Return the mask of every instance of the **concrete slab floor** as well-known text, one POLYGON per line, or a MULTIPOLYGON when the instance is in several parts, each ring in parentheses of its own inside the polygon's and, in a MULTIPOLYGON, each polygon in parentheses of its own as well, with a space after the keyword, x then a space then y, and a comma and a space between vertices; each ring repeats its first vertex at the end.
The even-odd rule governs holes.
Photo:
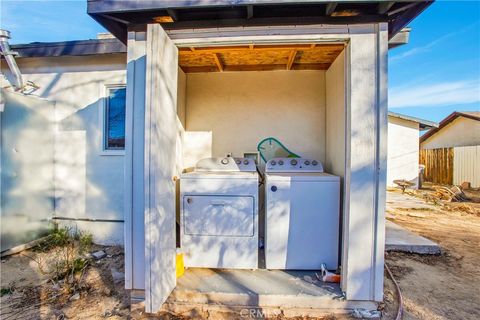
POLYGON ((440 254, 441 252, 440 246, 436 243, 432 241, 414 233, 409 231, 402 227, 392 222, 387 220, 386 223, 386 230, 385 251, 396 251, 413 253, 424 254, 440 254))
POLYGON ((386 203, 387 209, 406 209, 435 210, 437 209, 434 205, 426 203, 424 200, 407 194, 403 194, 395 192, 387 192, 386 199, 386 203))
POLYGON ((376 303, 369 301, 345 301, 339 284, 333 283, 323 283, 316 278, 314 271, 302 271, 268 270, 263 269, 253 270, 213 269, 190 268, 185 270, 185 274, 177 280, 177 286, 167 301, 167 305, 173 307, 177 312, 183 310, 209 308, 213 305, 230 309, 246 307, 273 310, 301 315, 325 312, 347 313, 356 308, 371 310, 376 310, 376 303))

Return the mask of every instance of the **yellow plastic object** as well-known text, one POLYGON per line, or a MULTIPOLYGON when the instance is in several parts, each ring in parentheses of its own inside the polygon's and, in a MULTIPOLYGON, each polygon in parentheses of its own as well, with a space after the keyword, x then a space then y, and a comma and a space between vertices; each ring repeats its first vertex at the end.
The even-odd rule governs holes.
POLYGON ((184 272, 185 272, 183 256, 183 253, 177 253, 176 256, 176 278, 183 276, 184 272))

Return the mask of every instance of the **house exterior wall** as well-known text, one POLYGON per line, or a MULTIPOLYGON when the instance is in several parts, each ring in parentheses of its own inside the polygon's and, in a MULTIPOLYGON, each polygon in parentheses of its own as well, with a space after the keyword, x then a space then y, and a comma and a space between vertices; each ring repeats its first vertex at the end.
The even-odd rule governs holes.
POLYGON ((20 94, 7 89, 0 89, 1 98, 5 108, 0 113, 0 251, 4 251, 36 239, 47 233, 50 227, 49 223, 54 211, 54 187, 53 183, 54 173, 53 161, 54 151, 54 103, 47 100, 20 94))
POLYGON ((417 188, 418 186, 419 158, 419 123, 390 116, 388 118, 388 149, 387 172, 387 186, 395 186, 393 181, 404 179, 413 182, 417 188))
POLYGON ((305 157, 314 158, 324 162, 325 158, 325 71, 263 71, 256 72, 191 73, 187 75, 186 120, 186 132, 206 132, 206 138, 211 131, 212 143, 211 155, 215 157, 222 157, 229 153, 239 157, 245 152, 256 151, 258 143, 266 137, 275 137, 293 152, 305 157))
POLYGON ((106 93, 106 85, 126 84, 126 63, 125 55, 105 55, 101 56, 71 57, 32 58, 16 59, 25 80, 34 82, 40 88, 31 93, 32 96, 44 98, 55 102, 55 149, 54 156, 55 168, 54 177, 55 199, 55 217, 62 223, 92 233, 95 242, 102 244, 123 244, 123 231, 124 209, 123 197, 124 177, 124 157, 122 152, 110 153, 103 151, 103 99, 106 93), (87 220, 98 220, 93 222, 87 220))
POLYGON ((463 117, 458 117, 450 123, 419 144, 421 149, 430 149, 465 146, 471 146, 480 145, 480 121, 475 120, 463 117))

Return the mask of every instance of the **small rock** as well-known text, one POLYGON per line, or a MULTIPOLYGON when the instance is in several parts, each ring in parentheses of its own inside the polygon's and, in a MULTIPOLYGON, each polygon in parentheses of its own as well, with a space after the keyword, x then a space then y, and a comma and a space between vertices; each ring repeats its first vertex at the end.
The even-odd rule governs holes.
POLYGON ((115 268, 111 268, 111 272, 114 283, 117 283, 123 281, 124 277, 124 273, 120 272, 115 268))
POLYGON ((303 277, 303 280, 309 283, 317 283, 318 281, 319 280, 315 279, 308 275, 307 275, 303 277))
POLYGON ((106 257, 107 254, 102 250, 99 251, 95 252, 94 252, 91 254, 94 259, 98 260, 103 258, 106 257))
POLYGON ((352 316, 357 319, 380 319, 381 317, 381 312, 376 310, 356 309, 354 309, 353 313, 352 311, 352 316))
POLYGON ((80 296, 80 295, 81 294, 77 293, 73 295, 69 298, 70 301, 79 300, 80 296))

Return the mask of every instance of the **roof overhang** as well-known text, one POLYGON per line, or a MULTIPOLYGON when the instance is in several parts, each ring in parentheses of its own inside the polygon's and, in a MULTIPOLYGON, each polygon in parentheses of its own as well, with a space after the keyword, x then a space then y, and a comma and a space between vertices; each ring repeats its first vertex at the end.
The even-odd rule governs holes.
POLYGON ((480 121, 480 112, 461 112, 455 111, 442 120, 437 127, 432 128, 428 131, 422 136, 420 138, 420 142, 423 142, 449 124, 458 118, 461 117, 467 118, 473 120, 480 121))
POLYGON ((182 0, 136 0, 126 1, 104 0, 88 0, 87 13, 124 43, 126 43, 127 31, 149 23, 160 23, 167 29, 213 28, 220 27, 255 26, 303 25, 316 24, 357 24, 383 22, 388 22, 390 39, 394 36, 433 2, 432 0, 414 1, 363 1, 339 0, 335 1, 297 0, 217 0, 202 1, 182 0))
POLYGON ((390 111, 388 113, 388 117, 392 117, 400 119, 418 123, 419 124, 419 128, 421 131, 433 128, 437 128, 439 125, 438 123, 431 121, 415 117, 397 113, 390 111))

